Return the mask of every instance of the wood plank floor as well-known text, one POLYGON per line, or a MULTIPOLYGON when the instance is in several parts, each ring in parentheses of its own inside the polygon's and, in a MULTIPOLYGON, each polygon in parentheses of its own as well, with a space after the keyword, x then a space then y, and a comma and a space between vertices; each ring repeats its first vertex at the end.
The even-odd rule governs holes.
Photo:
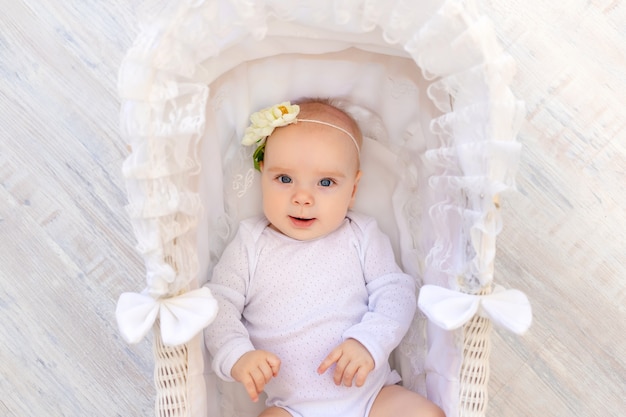
MULTIPOLYGON (((119 293, 143 288, 143 265, 133 246, 135 241, 124 207, 126 199, 121 167, 127 151, 118 133, 117 69, 137 33, 137 17, 143 8, 139 1, 111 0, 106 2, 26 0, 0 0, 0 293, 0 416, 153 416, 152 355, 149 341, 130 347, 119 338, 113 315, 119 293)), ((493 332, 489 416, 626 416, 626 120, 626 1, 620 0, 526 0, 480 0, 481 9, 492 18, 503 46, 519 62, 513 92, 527 102, 528 116, 518 138, 524 146, 517 191, 503 197, 504 229, 498 240, 497 282, 526 292, 534 305, 534 324, 528 334, 519 338, 500 331, 493 332)))

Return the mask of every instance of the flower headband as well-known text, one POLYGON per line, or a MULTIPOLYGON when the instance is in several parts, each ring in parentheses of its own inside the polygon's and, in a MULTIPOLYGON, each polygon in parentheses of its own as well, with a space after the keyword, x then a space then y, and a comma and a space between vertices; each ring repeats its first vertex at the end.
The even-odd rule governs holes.
POLYGON ((264 158, 266 140, 273 132, 275 128, 285 126, 299 122, 305 122, 321 124, 334 128, 343 132, 350 137, 356 148, 358 153, 360 153, 360 149, 357 141, 351 133, 345 129, 334 124, 318 120, 310 119, 298 119, 297 116, 300 111, 300 107, 289 102, 284 102, 277 105, 263 109, 252 114, 250 118, 251 123, 246 130, 241 143, 245 146, 258 145, 253 155, 254 165, 255 169, 260 170, 260 163, 264 158))

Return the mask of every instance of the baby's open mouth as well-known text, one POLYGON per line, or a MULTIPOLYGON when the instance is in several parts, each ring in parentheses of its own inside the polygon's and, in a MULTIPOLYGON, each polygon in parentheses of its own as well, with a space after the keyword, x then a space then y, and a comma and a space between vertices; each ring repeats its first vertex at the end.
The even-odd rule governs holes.
POLYGON ((299 227, 305 227, 309 226, 314 222, 315 218, 306 218, 291 216, 289 216, 294 226, 299 227))

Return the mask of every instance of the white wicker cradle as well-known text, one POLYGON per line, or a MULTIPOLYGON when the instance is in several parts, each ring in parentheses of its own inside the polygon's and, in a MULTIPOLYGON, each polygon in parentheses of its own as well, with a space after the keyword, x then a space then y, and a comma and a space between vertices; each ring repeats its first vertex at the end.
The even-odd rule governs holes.
POLYGON ((427 317, 419 313, 394 359, 406 386, 422 393, 440 405, 448 416, 485 416, 489 362, 489 333, 493 321, 521 334, 530 324, 530 308, 524 295, 514 290, 492 293, 496 236, 501 228, 498 195, 513 185, 520 145, 514 140, 523 116, 523 104, 512 96, 508 86, 515 66, 499 46, 489 20, 479 14, 472 1, 367 0, 307 1, 186 0, 164 5, 145 26, 123 62, 118 83, 122 104, 122 133, 132 150, 124 165, 129 201, 128 209, 147 271, 147 288, 140 294, 124 293, 118 302, 117 318, 122 335, 133 344, 154 328, 156 400, 156 416, 228 417, 256 415, 236 387, 216 381, 205 356, 201 331, 213 314, 210 297, 200 289, 240 219, 256 213, 258 195, 249 151, 238 146, 250 113, 271 104, 307 96, 339 98, 361 125, 366 137, 363 161, 365 173, 356 208, 375 216, 392 239, 401 265, 421 283, 420 306, 427 317))

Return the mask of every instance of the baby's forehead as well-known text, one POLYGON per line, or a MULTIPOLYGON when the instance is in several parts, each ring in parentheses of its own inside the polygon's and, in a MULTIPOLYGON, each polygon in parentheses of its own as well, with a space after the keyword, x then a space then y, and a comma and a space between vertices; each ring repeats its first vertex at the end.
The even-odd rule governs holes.
POLYGON ((318 164, 324 162, 332 163, 338 161, 341 165, 350 166, 354 164, 346 164, 347 161, 354 161, 357 169, 359 165, 358 151, 347 134, 327 125, 303 121, 279 128, 267 139, 267 148, 265 156, 275 162, 281 164, 298 162, 298 154, 308 160, 315 158, 318 164))

